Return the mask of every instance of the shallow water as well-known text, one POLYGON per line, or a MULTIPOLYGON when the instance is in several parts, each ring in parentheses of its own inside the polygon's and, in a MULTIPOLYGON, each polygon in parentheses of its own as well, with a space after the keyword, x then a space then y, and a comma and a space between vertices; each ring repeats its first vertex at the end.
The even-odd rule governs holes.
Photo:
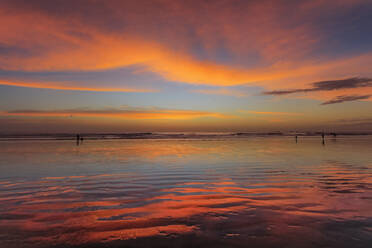
POLYGON ((329 138, 323 146, 319 137, 300 137, 296 145, 293 137, 252 137, 239 139, 229 138, 204 140, 200 139, 88 140, 78 146, 72 141, 0 141, 0 247, 208 247, 372 247, 372 141, 370 136, 329 138))

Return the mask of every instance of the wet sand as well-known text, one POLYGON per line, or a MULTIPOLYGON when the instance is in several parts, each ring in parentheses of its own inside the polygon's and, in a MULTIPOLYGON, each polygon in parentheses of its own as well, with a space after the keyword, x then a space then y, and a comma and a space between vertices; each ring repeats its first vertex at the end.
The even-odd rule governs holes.
POLYGON ((372 142, 369 137, 356 137, 327 138, 324 147, 319 137, 300 137, 297 144, 292 137, 255 137, 236 139, 144 140, 89 140, 78 146, 70 141, 0 141, 0 247, 214 247, 370 247, 372 243, 372 142))

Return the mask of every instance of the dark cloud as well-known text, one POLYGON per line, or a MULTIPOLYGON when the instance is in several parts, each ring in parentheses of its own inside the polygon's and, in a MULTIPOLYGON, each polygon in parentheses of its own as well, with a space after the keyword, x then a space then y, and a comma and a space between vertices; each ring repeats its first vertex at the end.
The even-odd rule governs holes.
POLYGON ((2 43, 0 43, 0 56, 10 57, 13 56, 21 57, 25 57, 33 55, 33 53, 28 49, 17 46, 9 45, 2 43))
POLYGON ((263 92, 263 94, 268 95, 283 95, 297 93, 302 93, 318 91, 329 91, 343 89, 347 89, 367 87, 372 87, 372 79, 370 78, 363 78, 353 77, 355 78, 350 78, 339 80, 335 80, 323 81, 311 83, 311 88, 294 89, 284 90, 269 91, 263 92))
POLYGON ((340 80, 323 81, 319 82, 313 83, 314 89, 316 91, 325 91, 343 89, 357 88, 364 87, 368 87, 372 86, 372 79, 370 78, 363 78, 353 77, 355 78, 351 78, 340 80))
POLYGON ((335 98, 328 101, 322 103, 321 105, 325 105, 332 104, 340 103, 344 102, 353 101, 367 99, 369 99, 372 95, 342 95, 344 96, 339 96, 335 98))

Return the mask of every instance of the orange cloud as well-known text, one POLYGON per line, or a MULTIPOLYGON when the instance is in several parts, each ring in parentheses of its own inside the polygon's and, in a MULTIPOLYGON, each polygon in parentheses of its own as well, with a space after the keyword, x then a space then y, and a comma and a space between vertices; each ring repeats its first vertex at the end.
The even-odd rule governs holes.
MULTIPOLYGON (((41 11, 34 11, 38 8, 26 8, 15 11, 7 11, 6 6, 0 11, 0 21, 7 24, 0 27, 0 42, 6 46, 32 51, 28 54, 19 56, 0 56, 0 68, 8 70, 44 71, 79 70, 102 70, 142 64, 146 70, 161 75, 165 80, 200 85, 227 86, 254 84, 272 90, 295 86, 300 87, 311 81, 326 80, 330 78, 370 73, 370 65, 372 61, 372 53, 337 59, 311 59, 305 55, 313 50, 321 36, 312 26, 301 21, 301 15, 319 8, 325 9, 331 5, 325 1, 318 1, 314 4, 299 4, 298 12, 291 21, 299 20, 299 25, 286 27, 281 8, 271 8, 261 3, 244 4, 238 8, 247 10, 243 15, 237 15, 234 8, 217 8, 202 4, 197 6, 169 1, 157 3, 171 11, 158 12, 158 8, 152 8, 148 16, 138 15, 141 4, 124 6, 112 1, 101 4, 110 10, 116 19, 136 28, 120 29, 113 31, 98 25, 90 19, 85 19, 73 10, 72 18, 41 11), (233 58, 231 64, 213 61, 219 47, 218 39, 222 41, 233 58), (206 59, 199 58, 192 53, 192 45, 198 40, 207 53, 206 59), (262 58, 263 63, 259 62, 253 67, 238 62, 256 53, 262 58), (164 26, 153 24, 158 17, 175 18, 178 22, 164 26), (189 25, 195 32, 195 37, 191 37, 187 31, 189 25), (208 12, 198 11, 208 9, 208 12)), ((110 83, 103 84, 101 88, 80 86, 78 82, 72 87, 68 83, 0 82, 2 84, 25 87, 72 90, 135 92, 150 92, 154 90, 111 87, 110 83)), ((225 89, 216 90, 197 90, 198 93, 243 96, 241 92, 225 89)), ((342 1, 351 6, 358 3, 353 1, 342 1)), ((109 20, 105 17, 98 16, 103 23, 109 20)), ((344 8, 344 4, 337 4, 336 8, 344 8)), ((154 3, 148 3, 150 8, 154 3)))
MULTIPOLYGON (((37 88, 45 89, 62 90, 84 91, 103 92, 155 92, 158 90, 146 89, 124 88, 115 88, 103 87, 99 88, 74 86, 69 86, 64 82, 17 82, 1 81, 0 79, 0 85, 14 86, 18 87, 37 88)), ((77 85, 80 83, 71 83, 77 85)))
POLYGON ((93 40, 85 41, 80 41, 76 48, 64 49, 43 55, 19 59, 0 58, 0 64, 3 69, 12 70, 25 70, 29 71, 50 70, 102 70, 123 67, 140 64, 145 66, 149 71, 159 74, 168 80, 193 84, 199 84, 221 86, 231 86, 245 84, 255 84, 267 87, 274 88, 283 87, 280 83, 280 79, 308 76, 330 70, 338 70, 347 67, 349 73, 361 70, 360 63, 372 61, 372 55, 340 61, 327 62, 315 64, 309 61, 301 64, 288 62, 284 63, 278 63, 272 66, 264 68, 252 69, 233 67, 222 65, 209 61, 200 61, 187 54, 180 52, 175 52, 153 41, 145 41, 138 38, 129 36, 125 38, 105 35, 92 32, 93 40))
POLYGON ((34 117, 104 117, 111 118, 134 119, 170 119, 175 120, 192 119, 204 117, 221 118, 226 118, 230 116, 219 113, 202 111, 186 110, 178 110, 156 109, 148 109, 150 110, 142 109, 130 109, 128 110, 58 110, 52 111, 32 110, 10 111, 4 111, 0 112, 0 116, 11 116, 34 117))
POLYGON ((272 112, 256 111, 240 110, 240 112, 253 114, 264 115, 277 115, 284 116, 282 115, 287 116, 300 116, 304 114, 300 113, 286 112, 272 112))

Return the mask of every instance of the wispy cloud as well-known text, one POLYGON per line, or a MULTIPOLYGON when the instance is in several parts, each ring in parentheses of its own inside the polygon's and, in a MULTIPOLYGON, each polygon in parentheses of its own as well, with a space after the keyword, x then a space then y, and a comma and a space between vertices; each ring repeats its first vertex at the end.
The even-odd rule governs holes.
POLYGON ((260 115, 268 115, 285 116, 299 116, 303 115, 302 113, 286 112, 273 112, 257 111, 241 110, 240 111, 240 112, 245 113, 260 115))
POLYGON ((192 92, 202 94, 218 95, 222 95, 238 97, 244 97, 248 95, 246 92, 239 90, 228 89, 224 88, 219 88, 221 89, 202 89, 190 91, 192 92))
POLYGON ((372 79, 370 78, 364 78, 352 77, 354 78, 350 78, 338 80, 333 80, 316 82, 309 84, 313 87, 307 88, 294 89, 284 90, 266 91, 262 94, 269 95, 284 95, 296 93, 302 93, 320 91, 330 91, 344 89, 350 89, 368 87, 372 87, 372 79))
POLYGON ((357 122, 355 123, 366 122, 372 122, 372 118, 370 117, 360 117, 356 118, 346 118, 334 120, 333 122, 340 123, 353 123, 357 122))
POLYGON ((348 70, 363 70, 371 59, 371 53, 361 58, 344 58, 339 61, 321 60, 325 62, 312 61, 307 55, 316 47, 320 34, 307 18, 307 13, 312 13, 314 21, 321 12, 312 9, 328 10, 332 5, 332 13, 343 8, 337 5, 322 1, 318 6, 309 5, 304 9, 304 3, 300 1, 291 4, 274 1, 271 7, 261 1, 237 1, 235 5, 223 0, 211 9, 209 1, 193 1, 189 3, 170 1, 141 1, 131 4, 121 1, 95 1, 90 3, 87 9, 85 1, 62 1, 51 5, 49 0, 36 2, 3 0, 0 4, 0 21, 7 24, 0 28, 0 43, 5 45, 3 51, 4 56, 0 56, 0 68, 4 70, 49 71, 92 71, 126 67, 136 65, 143 65, 146 70, 161 76, 165 81, 220 86, 244 85, 248 83, 263 86, 272 86, 271 82, 293 77, 309 76, 336 68, 340 70, 347 65, 348 70), (222 63, 218 59, 221 50, 226 50, 230 61, 222 63), (254 66, 244 63, 251 54, 257 54, 258 58, 254 66), (301 12, 294 15, 290 14, 294 8, 301 12), (65 9, 62 16, 60 9, 65 9))
POLYGON ((336 125, 350 128, 354 129, 356 128, 360 130, 360 129, 367 130, 372 130, 372 118, 370 117, 356 117, 352 118, 346 118, 338 119, 331 121, 334 124, 332 125, 336 125))
POLYGON ((158 90, 149 89, 131 88, 121 88, 101 87, 89 87, 77 86, 81 83, 76 83, 74 87, 73 85, 74 83, 69 82, 68 86, 66 82, 23 82, 5 81, 1 81, 0 79, 0 85, 13 86, 19 87, 34 88, 46 89, 59 90, 83 91, 102 92, 157 92, 158 90))
POLYGON ((363 100, 369 99, 372 95, 345 95, 341 96, 338 96, 335 98, 328 101, 322 103, 321 105, 326 105, 339 103, 352 101, 363 100))
POLYGON ((54 110, 26 110, 0 111, 0 116, 11 116, 34 117, 102 117, 112 118, 135 119, 192 119, 204 117, 223 118, 232 117, 227 115, 215 112, 191 110, 162 109, 158 108, 133 108, 129 107, 124 109, 117 109, 113 108, 107 109, 76 109, 54 110))

